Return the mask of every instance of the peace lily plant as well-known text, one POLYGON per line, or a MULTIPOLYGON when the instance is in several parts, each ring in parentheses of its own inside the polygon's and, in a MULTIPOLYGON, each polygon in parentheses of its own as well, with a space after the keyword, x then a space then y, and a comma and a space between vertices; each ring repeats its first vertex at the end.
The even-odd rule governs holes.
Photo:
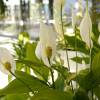
POLYGON ((88 7, 88 0, 86 1, 87 3, 86 11, 81 21, 80 20, 80 25, 76 24, 77 23, 77 19, 75 14, 74 13, 74 9, 73 7, 72 14, 72 25, 70 22, 69 26, 73 28, 74 32, 69 36, 70 35, 64 33, 66 33, 66 27, 69 28, 66 25, 66 22, 63 22, 63 17, 64 13, 63 9, 65 5, 64 0, 54 0, 54 5, 53 3, 54 11, 54 21, 55 21, 54 25, 47 22, 45 24, 41 19, 40 23, 40 27, 39 38, 35 40, 29 40, 31 39, 28 33, 24 31, 20 32, 19 37, 18 35, 18 40, 13 42, 12 44, 14 52, 13 57, 10 52, 10 51, 5 48, 1 47, 0 48, 0 70, 4 73, 8 75, 8 80, 10 80, 8 85, 2 89, 0 89, 0 100, 100 100, 100 45, 100 38, 99 33, 100 35, 99 27, 100 25, 95 24, 92 22, 92 18, 89 12, 88 7), (60 37, 61 39, 58 38, 60 37))

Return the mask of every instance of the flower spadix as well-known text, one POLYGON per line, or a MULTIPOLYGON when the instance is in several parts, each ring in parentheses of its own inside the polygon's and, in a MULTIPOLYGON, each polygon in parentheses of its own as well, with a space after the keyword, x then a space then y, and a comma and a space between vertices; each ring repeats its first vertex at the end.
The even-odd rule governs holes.
POLYGON ((50 25, 46 25, 48 24, 41 23, 40 26, 40 40, 37 45, 36 50, 35 52, 37 57, 40 59, 42 59, 45 65, 50 66, 50 63, 52 63, 52 61, 56 53, 56 35, 54 31, 53 32, 53 27, 50 25))
POLYGON ((92 22, 90 16, 90 14, 86 10, 85 16, 83 18, 80 25, 80 34, 84 42, 86 42, 87 45, 88 45, 88 47, 90 47, 90 42, 92 46, 92 42, 90 38, 90 34, 92 33, 92 22), (91 41, 91 42, 90 41, 91 41))
POLYGON ((7 49, 2 47, 0 47, 0 69, 3 73, 8 74, 10 74, 10 71, 14 73, 16 65, 13 57, 10 53, 11 52, 7 49))

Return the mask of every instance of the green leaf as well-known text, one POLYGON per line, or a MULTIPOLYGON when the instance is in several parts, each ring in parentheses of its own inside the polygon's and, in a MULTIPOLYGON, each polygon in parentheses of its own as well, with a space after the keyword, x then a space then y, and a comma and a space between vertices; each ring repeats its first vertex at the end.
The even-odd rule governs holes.
POLYGON ((4 14, 5 16, 6 7, 5 2, 2 0, 0 0, 0 17, 1 19, 4 14))
POLYGON ((23 60, 17 60, 17 62, 21 63, 26 65, 26 67, 31 67, 36 75, 38 75, 36 76, 42 80, 48 81, 46 80, 48 80, 49 72, 49 68, 43 64, 43 63, 39 61, 35 61, 23 60))
POLYGON ((47 82, 48 80, 49 73, 49 69, 45 66, 39 66, 41 67, 37 66, 32 66, 31 68, 33 69, 35 74, 36 74, 38 78, 47 82))
MULTIPOLYGON (((29 96, 26 94, 11 94, 7 95, 3 98, 2 99, 3 100, 27 100, 29 96)), ((0 99, 0 100, 1 100, 1 99, 0 99)))
MULTIPOLYGON (((16 71, 16 76, 26 83, 33 91, 39 91, 44 90, 49 88, 44 82, 40 80, 33 76, 29 75, 24 72, 16 71)), ((25 85, 20 81, 17 79, 14 80, 7 85, 9 86, 7 86, 1 90, 0 91, 0 95, 15 94, 23 93, 27 93, 31 91, 25 86, 27 85, 25 85)))
POLYGON ((100 77, 100 52, 96 54, 93 59, 92 66, 92 71, 95 77, 98 78, 100 77))
POLYGON ((36 45, 35 43, 31 43, 27 42, 25 46, 26 50, 26 55, 25 60, 33 61, 38 59, 36 57, 35 55, 35 51, 36 45))
POLYGON ((73 96, 73 100, 89 100, 89 98, 85 90, 82 89, 78 89, 75 93, 74 98, 73 96))
POLYGON ((35 62, 36 63, 29 65, 30 64, 26 64, 31 67, 36 75, 41 79, 47 81, 48 79, 49 71, 47 67, 45 67, 45 65, 40 62, 36 57, 35 53, 36 43, 27 43, 25 47, 26 49, 26 56, 24 60, 31 61, 31 62, 35 62))
POLYGON ((12 75, 8 75, 8 81, 9 83, 12 79, 12 75))
POLYGON ((82 64, 82 63, 84 60, 85 64, 89 64, 89 57, 74 57, 70 59, 78 63, 82 64))
POLYGON ((100 86, 97 87, 93 89, 94 93, 98 98, 98 100, 100 100, 100 86))
POLYGON ((65 82, 63 77, 61 77, 63 76, 59 74, 57 80, 55 82, 55 86, 57 90, 62 91, 64 90, 65 82))
POLYGON ((62 92, 54 90, 45 90, 47 91, 43 91, 36 94, 38 95, 33 96, 31 100, 73 100, 73 96, 71 92, 62 92))
POLYGON ((64 79, 66 79, 68 75, 68 69, 65 67, 61 65, 52 65, 52 68, 58 72, 62 75, 64 79))
POLYGON ((79 84, 79 86, 87 91, 88 91, 95 87, 99 84, 99 82, 94 76, 92 72, 89 72, 89 69, 84 69, 86 70, 79 71, 81 72, 77 75, 76 80, 79 84))
POLYGON ((16 60, 16 70, 20 71, 24 66, 23 63, 19 62, 16 60))
MULTIPOLYGON (((89 50, 86 46, 85 42, 84 42, 80 39, 76 38, 77 44, 77 49, 75 50, 82 52, 86 54, 89 54, 89 50)), ((65 35, 66 41, 67 39, 68 45, 70 45, 74 50, 75 48, 75 36, 71 36, 65 35)))
POLYGON ((21 41, 28 42, 30 39, 29 33, 25 32, 21 32, 20 34, 19 32, 18 40, 21 41))
POLYGON ((97 41, 100 34, 99 30, 98 29, 98 24, 96 23, 97 24, 93 24, 93 32, 95 40, 97 41))

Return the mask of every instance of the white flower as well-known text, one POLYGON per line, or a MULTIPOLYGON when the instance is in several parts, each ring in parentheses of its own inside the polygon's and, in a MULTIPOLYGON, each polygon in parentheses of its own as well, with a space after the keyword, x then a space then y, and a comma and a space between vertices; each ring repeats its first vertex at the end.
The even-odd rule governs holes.
POLYGON ((91 47, 93 45, 91 40, 90 39, 90 35, 92 32, 92 23, 89 13, 87 14, 86 12, 85 15, 81 22, 80 27, 80 34, 84 42, 86 42, 86 43, 90 48, 90 40, 91 42, 91 47))
POLYGON ((98 24, 98 29, 100 33, 100 21, 98 24))
POLYGON ((56 53, 56 35, 54 31, 53 30, 52 26, 44 24, 45 23, 41 23, 40 26, 40 42, 39 40, 38 44, 36 48, 36 52, 35 50, 36 56, 40 59, 42 59, 45 65, 50 66, 49 61, 50 60, 51 65, 53 60, 53 59, 56 53))
POLYGON ((0 70, 4 73, 6 74, 10 74, 9 70, 10 71, 14 73, 16 65, 12 55, 10 54, 9 50, 5 49, 7 48, 0 47, 0 70))
POLYGON ((41 57, 41 52, 42 46, 40 41, 39 41, 36 48, 35 53, 38 59, 41 59, 42 55, 41 57))
POLYGON ((63 7, 64 3, 65 0, 54 0, 53 8, 54 10, 54 23, 55 21, 54 25, 57 33, 62 37, 63 37, 63 32, 62 34, 63 30, 62 32, 62 27, 61 23, 62 25, 61 18, 61 4, 63 7))

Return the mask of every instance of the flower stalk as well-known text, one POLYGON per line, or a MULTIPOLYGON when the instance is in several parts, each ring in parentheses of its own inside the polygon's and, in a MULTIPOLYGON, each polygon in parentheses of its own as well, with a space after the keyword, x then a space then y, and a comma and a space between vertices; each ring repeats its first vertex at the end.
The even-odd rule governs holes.
MULTIPOLYGON (((76 55, 76 77, 78 73, 78 68, 77 57, 78 57, 77 50, 77 37, 76 28, 76 24, 75 26, 75 30, 74 28, 75 36, 75 49, 76 53, 75 51, 76 55)), ((78 85, 76 81, 76 90, 78 87, 78 85)))
MULTIPOLYGON (((61 6, 61 21, 62 31, 64 42, 64 43, 66 47, 66 57, 68 65, 68 69, 70 72, 70 69, 69 58, 67 48, 67 44, 64 34, 64 32, 63 22, 62 9, 62 3, 61 6)), ((74 91, 72 81, 71 82, 72 91, 74 91)))
MULTIPOLYGON (((90 51, 90 72, 92 72, 92 50, 91 37, 91 30, 89 28, 89 39, 90 51)), ((86 14, 88 15, 89 14, 88 5, 88 0, 86 2, 86 14)), ((93 87, 91 90, 91 100, 94 100, 94 96, 93 87)), ((91 22, 91 24, 92 24, 92 23, 91 22)))
POLYGON ((48 60, 50 65, 50 69, 49 67, 50 71, 52 80, 52 84, 54 85, 52 85, 55 90, 55 86, 54 77, 54 73, 52 69, 52 66, 50 62, 50 61, 49 57, 48 60))

